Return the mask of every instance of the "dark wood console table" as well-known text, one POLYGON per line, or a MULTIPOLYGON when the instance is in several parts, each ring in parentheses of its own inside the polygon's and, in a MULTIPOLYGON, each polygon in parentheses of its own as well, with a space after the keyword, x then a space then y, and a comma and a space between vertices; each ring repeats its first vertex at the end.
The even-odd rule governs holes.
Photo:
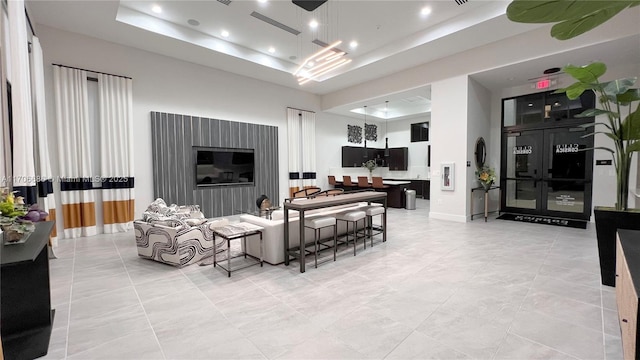
POLYGON ((294 210, 299 212, 299 244, 306 244, 304 222, 305 211, 347 204, 353 204, 361 202, 381 202, 385 209, 383 217, 383 241, 386 241, 387 231, 387 194, 383 192, 369 191, 363 191, 359 192, 347 193, 333 196, 319 197, 291 202, 285 200, 284 207, 284 239, 285 265, 289 266, 290 256, 295 256, 298 260, 300 264, 300 272, 305 273, 305 255, 304 250, 300 251, 300 245, 296 248, 290 248, 289 243, 289 210, 294 210))
POLYGON ((485 188, 482 186, 471 189, 470 207, 471 213, 471 219, 472 221, 474 216, 481 215, 473 213, 474 209, 474 199, 473 195, 474 191, 484 191, 484 218, 486 223, 487 221, 489 211, 490 212, 500 212, 500 210, 488 211, 488 201, 489 197, 488 192, 495 189, 501 190, 499 186, 493 186, 493 185, 488 188, 485 188))
POLYGON ((46 355, 48 350, 54 316, 54 312, 51 308, 48 251, 49 236, 54 226, 54 221, 36 223, 35 230, 24 244, 0 245, 0 330, 4 355, 5 360, 20 359, 32 359, 46 355))

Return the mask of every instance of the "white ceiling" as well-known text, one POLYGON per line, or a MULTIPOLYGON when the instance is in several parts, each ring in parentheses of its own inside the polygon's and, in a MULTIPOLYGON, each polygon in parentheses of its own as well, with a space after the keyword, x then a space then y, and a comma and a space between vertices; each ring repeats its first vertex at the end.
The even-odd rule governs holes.
MULTIPOLYGON (((535 29, 541 26, 517 24, 506 20, 504 12, 510 1, 474 0, 460 6, 453 0, 370 0, 330 0, 313 12, 307 12, 287 0, 268 0, 265 4, 254 0, 232 0, 228 6, 216 0, 182 1, 71 1, 27 0, 27 6, 33 22, 149 51, 238 74, 322 95, 348 88, 535 29), (318 80, 300 86, 292 74, 301 60, 320 48, 310 42, 316 38, 328 44, 338 38, 345 42, 339 46, 353 62, 318 80), (250 16, 253 10, 299 31, 300 35, 294 35, 250 16), (313 17, 321 24, 316 31, 310 30, 307 24, 313 17), (423 17, 419 11, 426 6, 431 7, 431 14, 423 17), (152 11, 152 5, 160 5, 163 10, 159 15, 152 11), (354 39, 360 44, 355 50, 348 45, 354 39), (226 39, 221 36, 222 29, 231 33, 226 39), (187 22, 196 19, 201 25, 193 26, 187 22), (276 53, 268 53, 268 47, 275 47, 276 53)), ((525 83, 531 78, 540 76, 546 67, 561 66, 569 62, 584 63, 584 59, 602 60, 610 64, 632 61, 640 64, 640 47, 636 36, 513 65, 473 75, 483 85, 493 90, 525 83)), ((332 113, 361 118, 362 106, 367 105, 369 115, 384 119, 405 119, 430 111, 430 86, 330 109, 332 113)))

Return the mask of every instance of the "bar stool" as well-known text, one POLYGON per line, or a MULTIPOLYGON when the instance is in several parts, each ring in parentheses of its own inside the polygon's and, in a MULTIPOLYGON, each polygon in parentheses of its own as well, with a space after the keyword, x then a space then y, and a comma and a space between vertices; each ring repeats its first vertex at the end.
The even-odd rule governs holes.
MULTIPOLYGON (((385 208, 379 204, 371 205, 359 208, 364 211, 366 216, 365 233, 368 229, 368 236, 371 242, 371 247, 373 247, 373 236, 381 234, 384 231, 382 217, 385 213, 385 208), (373 226, 373 216, 378 216, 376 215, 380 215, 381 219, 381 224, 379 228, 374 229, 379 232, 373 233, 374 228, 373 226)), ((366 237, 364 243, 364 247, 366 250, 366 237)))
POLYGON ((320 231, 322 228, 333 227, 334 229, 334 234, 333 238, 334 242, 333 246, 334 248, 334 261, 336 261, 337 234, 337 225, 336 218, 329 216, 324 217, 306 218, 304 223, 304 227, 309 228, 314 230, 314 246, 315 268, 317 268, 318 263, 318 259, 319 245, 324 245, 319 242, 320 238, 320 231))
MULTIPOLYGON (((361 220, 365 220, 366 216, 366 212, 358 210, 346 210, 335 214, 336 221, 344 221, 347 227, 345 237, 345 242, 348 247, 349 237, 349 223, 353 223, 353 232, 354 254, 355 257, 356 253, 357 231, 357 223, 361 220)), ((366 231, 365 233, 365 243, 366 241, 366 231)))

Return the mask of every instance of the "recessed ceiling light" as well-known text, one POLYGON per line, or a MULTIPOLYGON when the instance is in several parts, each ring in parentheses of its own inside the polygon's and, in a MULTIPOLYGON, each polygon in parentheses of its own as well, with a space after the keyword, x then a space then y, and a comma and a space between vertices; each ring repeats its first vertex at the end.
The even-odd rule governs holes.
POLYGON ((266 3, 268 1, 266 0, 258 0, 258 2, 262 3, 266 3))
POLYGON ((222 30, 221 35, 226 38, 227 37, 231 34, 226 30, 222 30))
POLYGON ((152 7, 152 11, 155 13, 162 13, 162 8, 158 5, 153 5, 152 7))
POLYGON ((431 7, 427 6, 426 6, 422 8, 420 13, 421 13, 422 16, 426 16, 430 14, 432 10, 431 11, 431 7))
POLYGON ((314 29, 318 27, 318 22, 314 19, 309 22, 309 26, 314 29))
POLYGON ((195 26, 199 26, 200 24, 201 23, 197 20, 193 19, 189 19, 188 22, 189 25, 195 26))
POLYGON ((268 53, 272 53, 272 54, 276 52, 276 49, 273 47, 269 47, 268 51, 270 52, 268 53))
POLYGON ((354 40, 355 41, 351 41, 349 45, 351 46, 349 47, 353 49, 356 48, 358 46, 358 42, 354 40))
POLYGON ((533 106, 533 103, 528 103, 528 106, 531 107, 533 106))

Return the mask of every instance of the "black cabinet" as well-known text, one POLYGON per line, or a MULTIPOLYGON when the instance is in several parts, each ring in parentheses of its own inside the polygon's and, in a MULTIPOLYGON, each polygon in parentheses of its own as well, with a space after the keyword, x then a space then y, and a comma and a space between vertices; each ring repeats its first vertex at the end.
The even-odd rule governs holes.
POLYGON ((42 222, 36 224, 36 229, 25 243, 5 246, 0 244, 1 269, 0 274, 0 328, 3 350, 5 359, 33 359, 47 354, 52 327, 54 312, 51 308, 48 254, 48 247, 49 235, 55 222, 42 222))
POLYGON ((342 167, 361 167, 363 163, 369 160, 373 159, 379 167, 386 167, 387 165, 384 155, 384 149, 370 148, 359 147, 347 146, 342 146, 342 167))
POLYGON ((390 171, 396 171, 407 170, 408 166, 408 147, 403 147, 401 148, 389 148, 389 157, 388 162, 390 171))

